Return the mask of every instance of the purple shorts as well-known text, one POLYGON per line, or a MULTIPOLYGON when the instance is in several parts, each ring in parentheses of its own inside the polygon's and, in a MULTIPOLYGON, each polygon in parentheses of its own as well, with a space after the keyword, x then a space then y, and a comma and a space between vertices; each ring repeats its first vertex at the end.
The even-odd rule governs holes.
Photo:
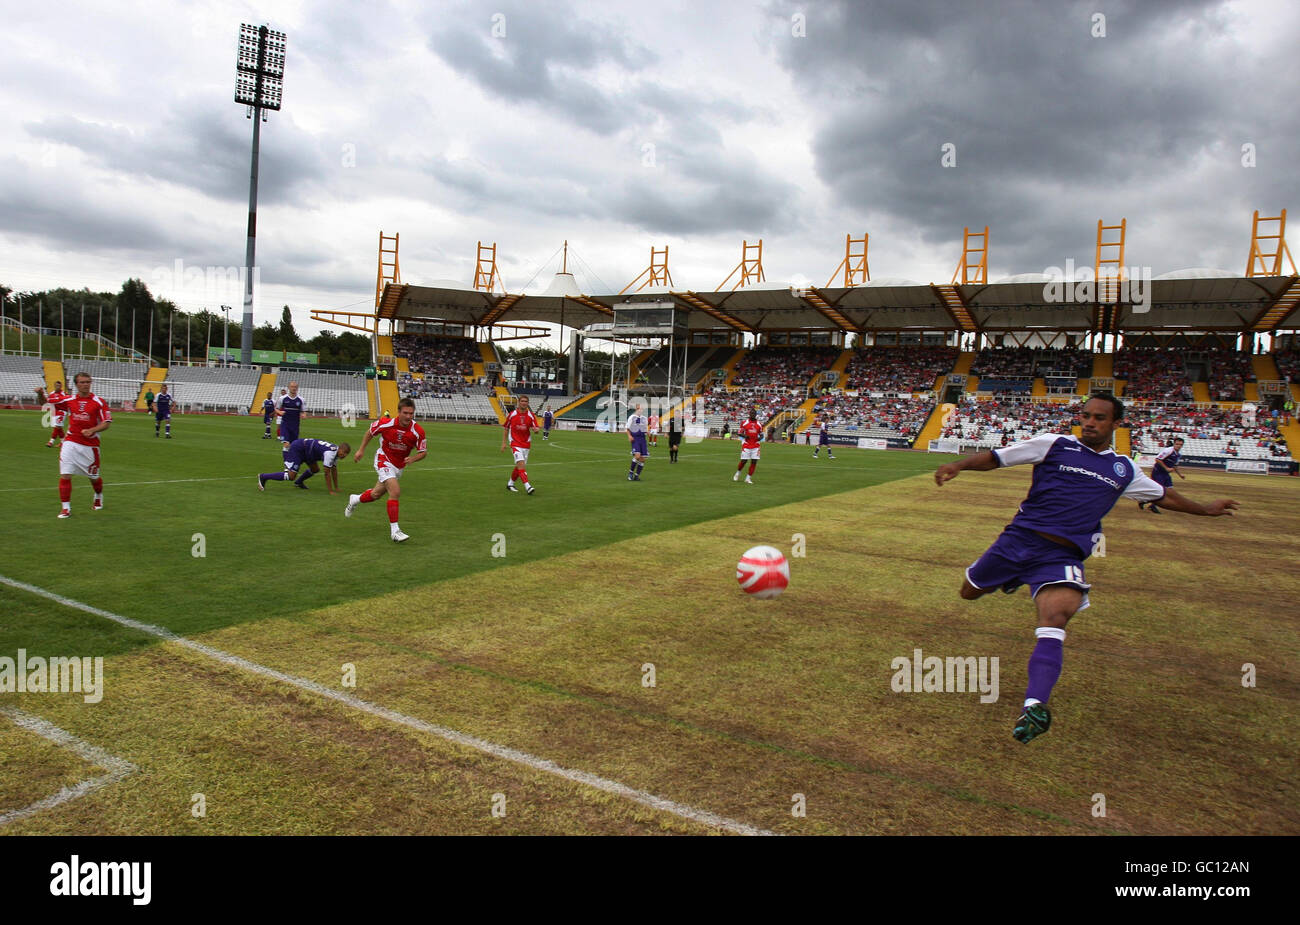
POLYGON ((1084 593, 1080 611, 1088 607, 1090 586, 1085 579, 1082 558, 1077 550, 1046 539, 1033 531, 1009 524, 992 546, 965 571, 966 578, 976 589, 987 590, 999 587, 1009 582, 1023 583, 1029 586, 1032 598, 1041 588, 1052 585, 1064 585, 1076 588, 1084 593))

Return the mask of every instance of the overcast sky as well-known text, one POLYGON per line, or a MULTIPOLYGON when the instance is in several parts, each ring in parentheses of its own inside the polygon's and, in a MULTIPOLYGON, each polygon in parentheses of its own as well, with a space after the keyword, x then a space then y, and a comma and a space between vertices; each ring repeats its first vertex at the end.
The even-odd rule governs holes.
POLYGON ((1300 210, 1299 4, 1288 2, 804 2, 386 2, 18 3, 2 0, 7 42, 0 72, 0 282, 23 291, 63 285, 116 291, 130 275, 191 311, 240 297, 220 289, 221 269, 243 265, 251 124, 232 97, 239 23, 265 24, 288 33, 283 108, 263 126, 258 230, 259 323, 290 303, 300 332, 314 331, 309 309, 372 307, 379 231, 400 232, 404 282, 472 281, 476 241, 497 242, 503 278, 510 291, 547 286, 567 237, 585 292, 618 291, 647 266, 650 246, 669 245, 674 287, 713 291, 740 259, 741 241, 762 238, 768 282, 824 285, 842 256, 845 234, 869 232, 871 277, 948 282, 960 257, 962 228, 990 226, 990 279, 1093 260, 1097 220, 1129 220, 1127 263, 1160 273, 1191 266, 1245 270, 1252 211, 1300 210))

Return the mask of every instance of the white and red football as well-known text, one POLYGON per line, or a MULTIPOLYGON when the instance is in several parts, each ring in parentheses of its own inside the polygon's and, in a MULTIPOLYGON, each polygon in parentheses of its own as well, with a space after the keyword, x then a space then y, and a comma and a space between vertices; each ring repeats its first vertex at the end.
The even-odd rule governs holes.
POLYGON ((770 546, 760 545, 747 550, 737 564, 736 576, 742 590, 754 597, 762 599, 771 598, 779 595, 788 587, 790 572, 789 565, 782 551, 770 546))

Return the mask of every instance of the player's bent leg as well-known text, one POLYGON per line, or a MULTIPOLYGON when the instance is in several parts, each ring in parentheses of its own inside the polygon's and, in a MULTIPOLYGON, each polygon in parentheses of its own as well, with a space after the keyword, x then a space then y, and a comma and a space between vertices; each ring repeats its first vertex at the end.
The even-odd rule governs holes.
POLYGON ((1038 626, 1064 629, 1070 618, 1082 608, 1085 598, 1084 592, 1080 588, 1065 584, 1040 587, 1034 599, 1038 617, 1038 626))
POLYGON ((964 578, 962 585, 959 591, 959 596, 965 600, 975 600, 983 596, 992 592, 994 588, 980 588, 972 584, 968 578, 964 578))

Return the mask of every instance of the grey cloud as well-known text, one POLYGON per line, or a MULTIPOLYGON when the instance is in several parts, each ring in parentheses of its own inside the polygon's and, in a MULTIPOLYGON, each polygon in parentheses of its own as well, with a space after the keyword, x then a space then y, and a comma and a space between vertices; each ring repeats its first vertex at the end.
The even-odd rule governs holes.
MULTIPOLYGON (((1184 173, 1190 183, 1204 182, 1202 159, 1217 156, 1215 199, 1244 202, 1249 188, 1269 187, 1279 207, 1279 173, 1243 175, 1237 144, 1298 124, 1293 110, 1263 87, 1300 83, 1296 61, 1261 63, 1233 38, 1233 10, 1221 4, 1172 2, 1106 4, 1106 38, 1091 36, 1093 4, 1058 5, 1023 3, 953 5, 842 3, 820 5, 809 12, 806 38, 785 38, 774 30, 772 49, 801 85, 827 103, 813 146, 818 174, 839 198, 866 213, 904 217, 929 241, 959 241, 962 225, 993 226, 994 251, 1015 270, 1037 269, 1071 253, 1091 253, 1097 217, 1138 219, 1144 211, 1167 207, 1158 201, 1170 179, 1184 173), (958 166, 941 168, 941 145, 954 144, 958 166), (848 86, 847 100, 833 91, 848 86)), ((1201 187, 1186 190, 1191 198, 1211 191, 1201 187)))
POLYGON ((492 37, 494 9, 463 4, 453 12, 441 11, 430 29, 429 48, 443 60, 493 94, 507 100, 533 102, 565 116, 569 120, 599 134, 608 134, 630 123, 636 115, 622 105, 615 94, 604 92, 579 75, 606 63, 627 71, 635 71, 657 60, 654 54, 607 26, 581 18, 566 6, 523 3, 495 4, 503 19, 506 37, 492 37))
MULTIPOLYGON (((201 192, 218 200, 246 201, 251 150, 251 122, 241 117, 235 103, 219 107, 212 100, 178 100, 161 123, 140 131, 102 124, 67 116, 26 123, 25 129, 32 137, 80 149, 97 165, 135 177, 147 177, 201 192)), ((263 126, 259 174, 259 202, 268 204, 301 203, 306 193, 326 176, 326 159, 316 139, 296 127, 290 118, 272 113, 270 124, 263 126)))

